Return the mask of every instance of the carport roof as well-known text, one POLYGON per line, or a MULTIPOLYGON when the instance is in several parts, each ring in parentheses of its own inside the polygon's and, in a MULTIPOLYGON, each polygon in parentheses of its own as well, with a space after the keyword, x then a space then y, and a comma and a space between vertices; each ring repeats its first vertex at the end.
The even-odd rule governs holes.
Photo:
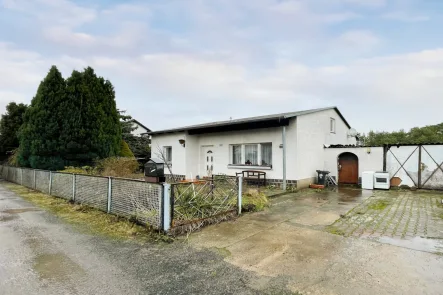
MULTIPOLYGON (((195 131, 204 132, 204 130, 213 130, 218 127, 226 127, 230 126, 252 124, 256 123, 275 122, 284 122, 291 118, 323 111, 334 109, 348 127, 348 128, 352 128, 343 116, 337 107, 327 107, 325 108, 320 108, 301 111, 284 113, 269 115, 237 119, 234 120, 220 121, 202 124, 188 126, 184 127, 155 131, 146 133, 150 135, 180 132, 193 130, 195 131)), ((267 127, 262 124, 259 124, 263 127, 267 127)))

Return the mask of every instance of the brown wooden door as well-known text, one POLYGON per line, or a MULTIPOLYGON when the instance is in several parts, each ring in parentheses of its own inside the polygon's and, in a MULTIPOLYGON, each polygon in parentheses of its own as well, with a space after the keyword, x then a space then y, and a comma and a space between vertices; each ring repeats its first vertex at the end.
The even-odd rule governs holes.
POLYGON ((339 183, 342 184, 358 184, 358 160, 357 156, 351 153, 344 153, 339 156, 339 183))

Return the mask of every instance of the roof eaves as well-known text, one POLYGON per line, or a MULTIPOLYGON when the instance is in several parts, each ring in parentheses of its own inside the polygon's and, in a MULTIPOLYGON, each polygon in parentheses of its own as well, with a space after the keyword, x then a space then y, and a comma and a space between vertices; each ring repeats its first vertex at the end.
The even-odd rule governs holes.
POLYGON ((148 131, 147 132, 147 133, 151 132, 151 130, 141 123, 135 119, 132 119, 132 123, 133 122, 139 125, 148 131))
POLYGON ((214 127, 218 127, 231 125, 244 123, 257 122, 280 119, 288 119, 303 115, 315 113, 327 110, 335 109, 338 114, 349 128, 351 128, 350 126, 338 109, 338 108, 334 106, 332 107, 321 108, 315 109, 296 112, 269 115, 252 117, 233 120, 227 121, 221 121, 209 123, 194 125, 187 126, 179 128, 175 128, 149 132, 146 134, 153 135, 158 134, 171 133, 182 132, 190 130, 206 128, 214 127))

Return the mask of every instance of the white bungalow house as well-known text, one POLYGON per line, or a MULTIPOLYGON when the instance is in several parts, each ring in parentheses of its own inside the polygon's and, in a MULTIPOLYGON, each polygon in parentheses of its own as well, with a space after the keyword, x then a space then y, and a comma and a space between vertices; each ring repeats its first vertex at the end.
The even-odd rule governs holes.
POLYGON ((324 147, 333 144, 356 145, 356 137, 349 134, 351 127, 336 106, 325 108, 225 121, 158 131, 148 133, 152 138, 152 153, 153 157, 160 152, 164 154, 171 165, 173 174, 188 179, 219 174, 233 175, 244 170, 254 170, 266 172, 267 183, 282 184, 286 187, 286 183, 299 187, 305 187, 314 182, 318 170, 325 169, 325 151, 324 147))

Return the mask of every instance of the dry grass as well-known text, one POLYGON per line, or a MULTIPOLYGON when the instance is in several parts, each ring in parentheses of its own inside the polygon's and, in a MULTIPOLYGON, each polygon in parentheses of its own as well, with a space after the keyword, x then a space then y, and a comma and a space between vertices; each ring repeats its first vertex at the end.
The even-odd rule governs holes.
POLYGON ((4 186, 22 197, 32 203, 51 212, 62 219, 83 229, 90 233, 103 235, 117 239, 128 239, 140 242, 145 242, 162 241, 169 242, 173 240, 169 237, 143 226, 134 223, 124 218, 108 214, 90 207, 78 204, 73 204, 63 199, 52 197, 12 183, 5 183, 4 186))
POLYGON ((248 189, 248 191, 242 195, 242 209, 245 211, 261 211, 265 209, 265 208, 269 206, 269 201, 266 195, 265 194, 260 192, 256 189, 248 189))
POLYGON ((90 166, 78 167, 65 167, 65 169, 59 172, 79 174, 92 175, 111 177, 115 177, 130 178, 139 179, 144 177, 143 173, 138 173, 139 164, 135 158, 119 157, 113 157, 97 160, 94 167, 90 166))
POLYGON ((101 175, 105 176, 118 177, 127 177, 128 175, 132 175, 136 173, 137 169, 139 168, 139 164, 135 158, 117 157, 112 157, 97 161, 96 166, 99 171, 101 175))

